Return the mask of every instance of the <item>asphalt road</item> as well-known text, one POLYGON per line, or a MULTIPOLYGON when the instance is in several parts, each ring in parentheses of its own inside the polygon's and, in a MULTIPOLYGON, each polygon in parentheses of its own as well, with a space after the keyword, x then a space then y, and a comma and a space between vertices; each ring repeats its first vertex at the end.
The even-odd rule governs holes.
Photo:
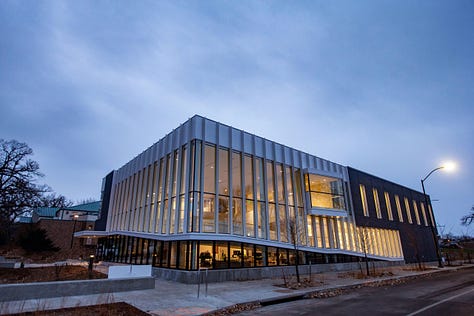
POLYGON ((426 278, 412 280, 400 285, 374 288, 361 288, 333 298, 317 299, 307 299, 268 306, 242 313, 237 315, 283 315, 287 316, 298 315, 364 315, 368 316, 381 315, 435 315, 470 316, 474 315, 474 268, 448 272, 438 273, 426 278))

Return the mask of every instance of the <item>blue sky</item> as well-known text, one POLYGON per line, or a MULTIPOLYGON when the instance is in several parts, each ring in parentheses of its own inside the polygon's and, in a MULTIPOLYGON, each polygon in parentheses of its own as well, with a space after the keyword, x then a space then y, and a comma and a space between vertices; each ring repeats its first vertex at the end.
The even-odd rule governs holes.
POLYGON ((474 228, 460 227, 459 220, 474 204, 474 128, 472 122, 474 115, 474 1, 95 1, 7 1, 0 1, 0 138, 26 141, 32 148, 48 183, 57 192, 75 200, 99 197, 101 180, 110 170, 118 168, 193 115, 199 114, 344 165, 348 165, 421 191, 420 179, 446 159, 457 160, 460 170, 452 174, 437 172, 426 181, 427 192, 431 195, 437 220, 445 232, 474 234, 474 228))

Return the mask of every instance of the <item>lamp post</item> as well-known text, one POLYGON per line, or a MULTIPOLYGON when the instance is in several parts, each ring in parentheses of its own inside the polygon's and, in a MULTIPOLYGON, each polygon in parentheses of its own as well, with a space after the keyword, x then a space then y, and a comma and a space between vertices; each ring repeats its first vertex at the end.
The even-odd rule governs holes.
MULTIPOLYGON (((438 263, 438 267, 442 268, 443 266, 440 253, 438 242, 438 240, 435 229, 435 225, 434 220, 435 222, 433 209, 431 207, 431 221, 430 226, 435 247, 438 263)), ((438 170, 444 169, 449 171, 454 169, 455 165, 452 163, 448 163, 444 165, 436 168, 430 171, 425 178, 421 179, 421 183, 425 202, 426 206, 429 212, 429 208, 428 199, 425 190, 424 183, 429 177, 433 173, 438 170)))
POLYGON ((74 222, 72 234, 71 238, 70 249, 72 249, 73 245, 74 236, 76 224, 77 220, 79 216, 79 215, 76 214, 72 217, 74 218, 74 222))

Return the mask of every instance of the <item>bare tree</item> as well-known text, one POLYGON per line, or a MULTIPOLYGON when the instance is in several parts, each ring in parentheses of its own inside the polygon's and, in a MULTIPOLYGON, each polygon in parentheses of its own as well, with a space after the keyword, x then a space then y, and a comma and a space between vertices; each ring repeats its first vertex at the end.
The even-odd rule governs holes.
POLYGON ((33 153, 32 149, 26 144, 13 140, 7 140, 0 139, 0 237, 9 239, 12 225, 18 217, 30 213, 34 207, 63 207, 72 205, 72 202, 63 196, 52 192, 51 188, 46 185, 36 183, 44 175, 40 173, 38 163, 30 158, 33 153))
POLYGON ((357 235, 358 247, 360 251, 364 253, 364 258, 366 269, 367 276, 371 275, 370 274, 368 259, 368 254, 370 250, 371 246, 371 238, 369 230, 367 227, 357 227, 357 235))
POLYGON ((299 224, 297 219, 293 216, 290 216, 292 217, 288 220, 289 232, 290 242, 293 246, 295 253, 295 266, 297 281, 298 283, 302 283, 300 281, 299 264, 300 266, 299 248, 300 243, 301 244, 304 239, 304 227, 302 227, 301 223, 299 224))
POLYGON ((39 164, 29 158, 33 153, 32 149, 26 144, 13 140, 6 141, 0 138, 0 228, 7 238, 10 234, 10 229, 15 219, 24 214, 39 204, 42 194, 50 189, 46 186, 36 184, 37 179, 43 176, 39 171, 39 164))
POLYGON ((474 222, 474 206, 472 206, 469 214, 465 216, 462 217, 461 220, 462 225, 468 226, 474 222))
MULTIPOLYGON (((91 197, 88 198, 85 198, 77 201, 77 205, 86 204, 90 203, 95 202, 98 200, 91 197)), ((71 201, 71 205, 67 205, 70 206, 72 205, 72 202, 71 201)))
POLYGON ((73 202, 62 195, 54 193, 52 193, 47 195, 43 195, 40 199, 40 205, 38 206, 45 207, 54 207, 58 208, 69 207, 73 205, 73 202))

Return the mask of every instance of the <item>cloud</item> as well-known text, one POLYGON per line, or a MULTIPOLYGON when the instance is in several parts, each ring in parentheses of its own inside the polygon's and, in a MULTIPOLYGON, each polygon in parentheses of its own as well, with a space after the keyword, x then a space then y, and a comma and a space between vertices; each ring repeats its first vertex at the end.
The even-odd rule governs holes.
MULTIPOLYGON (((413 188, 418 188, 420 175, 446 156, 461 156, 466 167, 462 180, 449 189, 433 184, 431 193, 437 195, 474 190, 468 178, 473 175, 468 163, 474 159, 472 143, 474 128, 471 123, 473 91, 470 84, 474 72, 473 47, 468 30, 472 29, 471 4, 463 2, 450 6, 435 4, 391 4, 376 2, 368 4, 300 2, 296 3, 272 2, 166 2, 108 3, 75 2, 43 2, 33 5, 0 3, 0 26, 6 35, 0 38, 1 57, 0 62, 0 131, 2 136, 26 141, 34 148, 48 181, 59 192, 75 199, 96 195, 100 178, 113 168, 119 167, 196 113, 322 157, 358 168, 413 188)), ((470 207, 469 195, 456 196, 456 202, 449 196, 440 198, 440 210, 456 210, 456 216, 440 217, 441 222, 452 222, 470 207)))

